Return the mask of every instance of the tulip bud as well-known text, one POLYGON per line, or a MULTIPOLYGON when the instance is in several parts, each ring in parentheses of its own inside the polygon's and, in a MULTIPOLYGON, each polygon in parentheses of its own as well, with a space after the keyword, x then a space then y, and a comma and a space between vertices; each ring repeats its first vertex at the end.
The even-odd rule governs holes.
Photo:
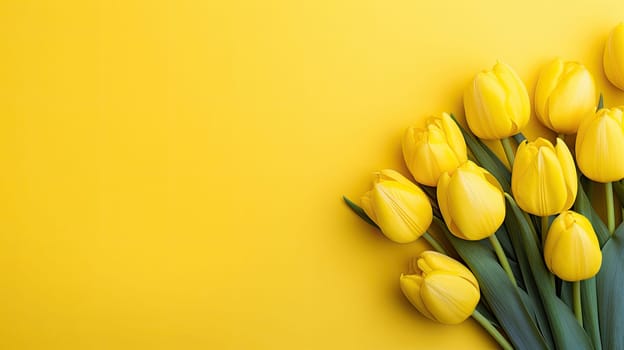
POLYGON ((404 136, 402 144, 404 158, 408 168, 417 182, 428 186, 436 186, 442 173, 451 172, 467 160, 467 154, 466 145, 459 127, 446 112, 439 116, 426 119, 425 125, 420 127, 414 126, 408 128, 404 136))
POLYGON ((512 173, 511 185, 513 194, 519 207, 532 214, 540 216, 547 216, 557 214, 570 208, 575 200, 577 192, 577 178, 574 160, 565 142, 557 137, 556 148, 547 139, 539 138, 532 142, 523 141, 518 147, 512 173))
POLYGON ((444 173, 440 178, 437 189, 439 207, 445 222, 451 233, 460 238, 468 240, 478 240, 491 236, 500 226, 504 220, 506 207, 502 189, 498 181, 486 170, 478 166, 473 161, 468 161, 451 173, 444 173))
POLYGON ((587 218, 582 215, 572 211, 564 211, 554 220, 549 230, 545 241, 544 250, 544 258, 547 266, 551 272, 563 280, 570 281, 578 281, 590 278, 597 274, 600 268, 602 261, 602 256, 598 240, 595 232, 591 224, 587 218))
POLYGON ((599 182, 605 183, 619 180, 624 178, 624 137, 624 107, 618 107, 609 109, 602 109, 592 116, 583 121, 580 126, 577 134, 576 143, 576 158, 579 168, 584 175, 590 179, 599 182))
POLYGON ((432 320, 447 324, 458 324, 469 318, 474 311, 480 299, 480 292, 478 283, 472 272, 459 262, 445 255, 432 251, 425 251, 416 259, 413 267, 414 273, 401 275, 400 280, 401 289, 406 297, 423 315, 432 320))
POLYGON ((397 172, 392 170, 383 170, 376 174, 372 190, 363 195, 361 202, 362 207, 366 214, 378 225, 385 236, 396 243, 408 243, 416 240, 425 233, 432 221, 432 208, 428 197, 420 188, 397 172))
POLYGON ((624 91, 624 23, 619 23, 611 32, 606 43, 603 58, 603 63, 605 74, 610 82, 618 88, 624 91))
POLYGON ((464 104, 468 126, 475 135, 482 139, 502 139, 519 133, 528 123, 530 115, 530 105, 528 93, 524 84, 512 68, 503 63, 499 62, 489 71, 483 71, 477 74, 472 82, 464 92, 464 104))
POLYGON ((574 62, 565 62, 557 58, 542 69, 538 80, 535 93, 535 108, 538 119, 551 130, 561 134, 572 134, 576 133, 581 121, 595 112, 596 106, 596 87, 591 73, 581 64, 574 62))

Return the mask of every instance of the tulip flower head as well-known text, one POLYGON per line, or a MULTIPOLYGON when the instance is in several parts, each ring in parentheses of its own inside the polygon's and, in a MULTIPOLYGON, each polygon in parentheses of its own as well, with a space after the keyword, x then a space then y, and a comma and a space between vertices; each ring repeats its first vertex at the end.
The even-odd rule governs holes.
POLYGON ((440 178, 437 189, 439 207, 445 222, 451 233, 460 238, 468 240, 478 240, 491 236, 500 226, 504 220, 506 207, 502 188, 494 176, 471 161, 468 161, 451 173, 444 173, 440 178))
POLYGON ((451 172, 467 160, 467 154, 466 145, 460 129, 446 112, 439 116, 427 119, 424 126, 413 126, 407 129, 402 142, 403 155, 408 168, 417 182, 427 186, 436 186, 442 173, 451 172))
POLYGON ((599 182, 605 183, 619 180, 624 178, 624 134, 624 107, 619 107, 608 109, 601 109, 594 115, 581 123, 578 132, 576 140, 576 158, 578 166, 582 173, 590 179, 599 182))
POLYGON ((605 74, 610 82, 618 88, 624 91, 624 22, 616 26, 611 32, 606 43, 603 58, 603 63, 605 74))
POLYGON ((565 62, 557 58, 542 69, 538 80, 535 93, 535 108, 538 119, 550 129, 560 134, 572 134, 576 133, 581 121, 594 113, 596 108, 596 87, 591 73, 581 64, 574 62, 565 62))
POLYGON ((464 93, 464 104, 468 126, 475 135, 482 139, 502 139, 519 133, 528 123, 530 115, 530 105, 528 92, 524 84, 512 68, 499 61, 492 70, 479 72, 464 93))
POLYGON ((480 299, 480 291, 478 283, 472 272, 459 262, 445 255, 432 251, 424 251, 415 261, 412 265, 413 273, 400 275, 400 287, 406 297, 423 315, 432 320, 447 324, 458 324, 469 318, 474 311, 480 299))
POLYGON ((570 208, 575 200, 577 192, 577 178, 574 160, 565 142, 558 138, 555 147, 547 139, 539 138, 532 142, 523 141, 518 147, 512 173, 511 185, 513 194, 518 204, 523 210, 535 215, 542 216, 554 215, 570 208))
POLYGON ((582 215, 572 211, 563 211, 552 223, 546 238, 544 248, 544 256, 546 264, 550 271, 563 280, 570 281, 578 281, 590 278, 597 274, 600 269, 602 261, 602 255, 597 237, 589 220, 582 215))
POLYGON ((385 236, 396 243, 409 243, 416 240, 425 233, 432 221, 432 208, 428 196, 416 185, 394 170, 384 170, 376 173, 373 188, 361 198, 361 205, 366 214, 378 225, 385 236))

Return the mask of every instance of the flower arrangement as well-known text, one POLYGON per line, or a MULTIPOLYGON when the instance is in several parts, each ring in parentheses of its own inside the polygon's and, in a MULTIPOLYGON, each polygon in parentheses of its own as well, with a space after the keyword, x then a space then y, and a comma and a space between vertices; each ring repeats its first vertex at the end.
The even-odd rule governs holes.
MULTIPOLYGON (((429 319, 446 324, 459 324, 471 316, 505 349, 624 349, 624 246, 624 107, 605 108, 590 71, 581 64, 555 59, 543 68, 537 82, 533 104, 538 120, 559 135, 554 143, 544 138, 527 140, 521 132, 530 119, 531 99, 523 82, 509 65, 499 62, 490 70, 478 73, 466 89, 463 98, 467 127, 463 127, 452 114, 444 113, 408 128, 402 140, 402 150, 406 165, 415 182, 393 170, 385 169, 376 173, 371 190, 363 195, 359 205, 344 197, 348 207, 394 242, 409 243, 423 237, 432 248, 418 255, 398 281, 403 294, 420 313, 429 319), (499 159, 481 140, 501 140, 506 159, 499 159), (593 206, 604 200, 605 222, 593 206), (592 196, 602 190, 605 196, 592 196), (574 142, 568 135, 577 134, 574 142)), ((606 77, 617 88, 624 90, 624 26, 623 22, 612 30, 605 45, 603 65, 606 77)))

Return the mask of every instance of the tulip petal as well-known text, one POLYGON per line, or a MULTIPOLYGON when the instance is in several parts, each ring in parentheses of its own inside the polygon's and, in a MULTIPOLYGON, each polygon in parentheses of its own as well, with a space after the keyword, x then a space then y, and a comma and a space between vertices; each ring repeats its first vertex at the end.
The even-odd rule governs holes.
POLYGON ((376 221, 376 217, 373 206, 372 207, 371 196, 371 191, 368 191, 362 196, 360 201, 361 207, 369 218, 374 222, 377 223, 376 221))
POLYGON ((506 64, 498 62, 491 71, 486 71, 478 73, 471 84, 464 90, 464 104, 466 115, 466 119, 471 130, 478 137, 487 140, 506 138, 518 133, 528 123, 530 114, 530 106, 528 93, 524 84, 515 72, 506 64))
POLYGON ((428 118, 424 128, 412 127, 407 129, 403 138, 402 147, 405 161, 416 182, 432 187, 436 185, 442 173, 447 171, 452 172, 467 159, 466 147, 460 130, 448 114, 445 113, 441 116, 428 118))
POLYGON ((416 181, 427 186, 435 186, 441 172, 440 168, 436 159, 436 155, 430 144, 421 141, 416 147, 414 151, 414 155, 412 160, 415 167, 417 167, 412 173, 416 181))
POLYGON ((439 271, 435 271, 425 277, 421 289, 422 300, 430 311, 439 322, 447 324, 457 324, 462 322, 472 314, 477 304, 480 297, 479 292, 469 281, 455 275, 439 271))
POLYGON ((479 73, 478 78, 473 82, 474 86, 475 96, 470 99, 474 106, 475 114, 469 115, 467 110, 466 118, 470 128, 475 135, 483 139, 499 139, 508 136, 513 127, 506 108, 507 96, 507 92, 501 84, 499 80, 493 72, 479 73))
MULTIPOLYGON (((436 195, 438 203, 438 206, 443 217, 445 221, 450 217, 448 206, 448 186, 451 178, 449 173, 443 173, 438 181, 436 195)), ((450 223, 446 221, 447 225, 450 223)))
POLYGON ((603 65, 605 74, 611 83, 623 91, 624 89, 624 23, 621 23, 613 29, 608 38, 603 57, 603 65))
POLYGON ((400 278, 400 286, 403 293, 413 306, 422 314, 426 317, 430 319, 435 321, 436 319, 433 314, 429 311, 424 302, 421 295, 421 286, 424 279, 419 275, 406 275, 402 274, 400 278))
POLYGON ((451 181, 451 177, 448 173, 444 173, 441 177, 438 183, 437 189, 437 193, 438 205, 441 213, 445 222, 451 233, 460 238, 466 239, 466 236, 462 233, 460 229, 455 223, 452 216, 450 211, 449 204, 452 200, 449 197, 449 192, 448 188, 451 181))
MULTIPOLYGON (((461 232, 462 238, 472 240, 479 240, 487 237, 494 233, 503 222, 505 213, 504 197, 500 189, 493 185, 484 177, 482 173, 478 173, 468 167, 460 167, 453 175, 448 187, 449 198, 448 205, 449 216, 453 219, 452 221, 461 232)), ((454 233, 451 225, 451 232, 454 233)))
POLYGON ((599 249, 592 249, 593 246, 598 246, 597 239, 593 240, 578 227, 574 227, 562 234, 556 244, 557 248, 551 259, 552 271, 560 278, 567 281, 574 281, 581 280, 593 277, 599 270, 602 259, 599 249))
POLYGON ((429 186, 435 186, 437 183, 437 181, 443 172, 451 172, 455 170, 460 164, 460 163, 452 149, 446 144, 435 144, 429 143, 428 148, 429 154, 431 154, 431 169, 435 171, 435 181, 429 186))
POLYGON ((465 266, 458 261, 436 251, 426 251, 422 253, 417 261, 418 268, 422 271, 426 273, 430 272, 434 270, 451 272, 460 276, 474 285, 477 289, 479 288, 477 280, 471 271, 465 266))
POLYGON ((543 216, 553 215, 562 211, 571 195, 568 191, 567 184, 554 148, 550 142, 539 137, 536 141, 521 145, 517 154, 518 156, 512 174, 512 189, 518 205, 524 210, 534 215, 543 216))
POLYGON ((530 115, 530 103, 527 90, 523 82, 511 67, 499 61, 494 67, 494 71, 498 78, 500 83, 504 88, 506 92, 506 99, 505 104, 507 115, 511 120, 512 126, 509 132, 505 137, 517 134, 528 123, 530 115))
POLYGON ((403 137, 402 146, 405 162, 417 183, 429 186, 435 187, 444 171, 452 172, 467 159, 466 146, 461 131, 452 119, 446 112, 439 116, 432 117, 427 119, 423 128, 414 126, 407 129, 403 137))
POLYGON ((551 129, 564 134, 575 134, 582 120, 594 113, 596 104, 596 94, 594 81, 590 73, 581 65, 574 63, 567 64, 572 65, 570 71, 565 73, 558 85, 552 92, 549 99, 548 118, 552 126, 551 129))
POLYGON ((556 275, 562 279, 568 281, 578 281, 593 277, 599 271, 602 261, 602 256, 598 240, 589 220, 580 214, 570 211, 565 211, 556 218, 548 232, 544 248, 544 256, 547 267, 556 275))
POLYGON ((442 127, 446 136, 446 139, 448 144, 454 152, 459 163, 459 165, 463 164, 467 159, 467 149, 466 144, 461 131, 458 126, 448 113, 443 113, 441 121, 442 127))
POLYGON ((376 222, 387 237, 398 243, 409 243, 419 238, 428 228, 432 220, 432 209, 428 199, 422 190, 414 191, 411 186, 401 183, 393 181, 382 181, 374 185, 371 196, 376 216, 376 222))
POLYGON ((527 182, 527 188, 533 188, 537 189, 537 196, 527 196, 536 210, 533 214, 543 216, 552 215, 561 212, 564 208, 568 195, 567 188, 563 174, 561 172, 561 167, 555 154, 552 150, 541 148, 539 149, 536 161, 536 171, 522 180, 527 182))
POLYGON ((433 177, 429 171, 428 162, 423 159, 422 151, 421 151, 426 143, 426 133, 421 130, 416 129, 416 127, 411 127, 406 130, 402 143, 402 147, 405 163, 416 182, 430 186, 431 178, 433 177))
POLYGON ((377 177, 376 182, 387 181, 395 181, 404 185, 408 187, 412 190, 421 193, 423 193, 421 189, 415 184, 398 172, 394 170, 390 169, 384 169, 374 175, 378 176, 377 177))
POLYGON ((537 153, 537 147, 529 146, 528 142, 525 140, 520 143, 517 149, 513 166, 512 171, 512 180, 511 187, 515 198, 520 193, 523 187, 523 183, 519 179, 525 175, 532 163, 532 161, 535 157, 537 153))
POLYGON ((595 117, 581 124, 577 138, 576 150, 578 166, 585 176, 595 181, 604 183, 619 180, 624 178, 624 162, 620 161, 624 156, 624 132, 622 128, 622 110, 616 108, 600 110, 595 117))
POLYGON ((559 57, 545 66, 540 73, 535 91, 535 108, 536 114, 540 121, 550 129, 554 129, 552 123, 549 117, 549 99, 552 92, 558 85, 560 76, 563 71, 564 62, 559 57))

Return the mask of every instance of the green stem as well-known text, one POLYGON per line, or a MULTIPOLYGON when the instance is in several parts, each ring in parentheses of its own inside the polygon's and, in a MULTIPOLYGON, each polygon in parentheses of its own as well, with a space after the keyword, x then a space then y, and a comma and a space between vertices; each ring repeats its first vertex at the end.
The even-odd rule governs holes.
POLYGON ((510 169, 513 169, 513 165, 515 157, 514 154, 513 148, 511 142, 511 137, 509 137, 501 139, 501 143, 503 147, 504 151, 510 167, 510 169))
POLYGON ((504 350, 513 350, 513 347, 507 340, 479 311, 475 310, 472 315, 473 318, 491 335, 504 350))
POLYGON ((446 250, 439 243, 436 239, 427 232, 423 233, 423 237, 436 251, 446 255, 448 255, 446 250))
POLYGON ((581 326, 582 327, 583 326, 582 305, 581 298, 580 285, 580 281, 574 281, 573 284, 573 303, 574 313, 576 317, 577 320, 581 326))
POLYGON ((607 226, 610 233, 613 234, 615 227, 614 199, 613 196, 613 187, 612 182, 605 183, 605 198, 606 202, 607 222, 607 226))
POLYGON ((501 245, 495 234, 494 234, 489 237, 489 239, 494 249, 500 263, 503 268, 507 274, 510 280, 514 286, 518 286, 508 261, 501 245))
MULTIPOLYGON (((530 216, 527 212, 522 211, 524 217, 527 222, 531 223, 533 222, 530 216)), ((533 238, 535 242, 540 242, 540 240, 535 231, 535 229, 532 229, 531 232, 533 238)), ((530 226, 533 227, 533 225, 530 226)))

